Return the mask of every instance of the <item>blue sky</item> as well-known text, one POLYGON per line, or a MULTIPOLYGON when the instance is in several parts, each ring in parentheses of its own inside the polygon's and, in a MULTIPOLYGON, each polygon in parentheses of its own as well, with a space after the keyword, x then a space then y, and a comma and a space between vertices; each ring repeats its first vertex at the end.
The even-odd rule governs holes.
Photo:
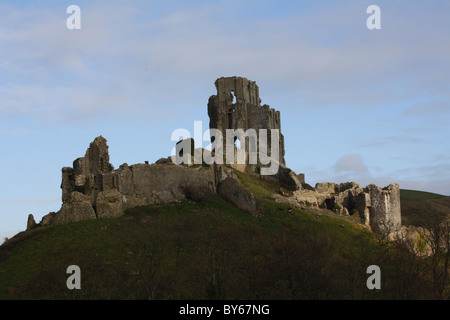
POLYGON ((243 76, 259 84, 261 101, 281 112, 282 132, 285 137, 287 166, 299 173, 305 173, 307 183, 356 181, 363 186, 373 183, 383 186, 396 182, 401 188, 421 190, 450 195, 450 44, 450 2, 438 0, 424 1, 267 1, 256 0, 236 1, 57 1, 0 1, 0 144, 2 151, 0 177, 0 235, 9 235, 25 228, 28 214, 32 213, 38 222, 47 212, 60 210, 61 202, 61 169, 84 154, 91 141, 100 134, 109 140, 111 163, 117 168, 123 163, 153 162, 170 154, 174 143, 169 138, 176 128, 185 128, 193 132, 194 121, 201 120, 206 131, 208 125, 207 104, 209 96, 215 93, 214 81, 221 76, 243 76), (366 8, 373 3, 381 8, 381 30, 368 30, 366 8), (77 4, 81 10, 81 30, 67 30, 67 6, 77 4))

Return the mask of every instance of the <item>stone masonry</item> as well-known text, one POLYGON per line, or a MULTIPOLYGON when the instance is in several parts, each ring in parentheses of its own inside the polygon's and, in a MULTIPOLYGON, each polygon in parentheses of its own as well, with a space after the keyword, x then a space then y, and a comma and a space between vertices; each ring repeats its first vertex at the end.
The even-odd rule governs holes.
POLYGON ((400 189, 398 184, 392 184, 384 188, 380 188, 376 185, 372 184, 363 189, 355 182, 350 182, 338 184, 337 183, 317 183, 315 187, 310 189, 301 188, 293 192, 292 196, 288 197, 275 194, 272 197, 275 201, 287 203, 291 205, 306 208, 328 209, 340 215, 354 215, 360 218, 361 222, 375 232, 380 233, 387 234, 401 230, 401 218, 400 189))
MULTIPOLYGON (((284 137, 281 133, 281 127, 280 112, 273 109, 266 105, 261 106, 261 100, 259 96, 259 89, 255 82, 242 77, 223 77, 216 80, 215 84, 217 91, 217 95, 210 96, 208 104, 208 115, 210 119, 209 129, 219 129, 223 135, 223 143, 226 144, 226 129, 241 129, 245 132, 249 129, 254 129, 258 134, 260 129, 267 129, 268 134, 267 143, 267 150, 271 151, 270 129, 279 129, 279 155, 278 157, 280 164, 285 165, 284 154, 285 156, 284 137)), ((249 141, 245 142, 245 150, 248 155, 249 151, 249 141)))
POLYGON ((115 170, 110 163, 106 139, 100 136, 91 143, 84 157, 76 159, 73 163, 73 168, 67 167, 62 169, 62 198, 63 204, 61 210, 57 213, 52 213, 52 223, 56 224, 89 219, 115 217, 123 215, 124 210, 136 207, 181 200, 186 198, 187 193, 215 194, 216 190, 216 176, 214 166, 208 167, 191 168, 176 165, 170 162, 163 164, 136 164, 131 166, 124 164, 115 170))

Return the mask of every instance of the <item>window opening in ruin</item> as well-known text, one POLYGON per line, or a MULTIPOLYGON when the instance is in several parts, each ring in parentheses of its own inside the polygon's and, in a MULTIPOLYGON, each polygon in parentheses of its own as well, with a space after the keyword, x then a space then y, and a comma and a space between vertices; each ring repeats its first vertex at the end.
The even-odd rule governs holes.
MULTIPOLYGON (((212 148, 214 142, 216 138, 215 136, 211 136, 211 152, 214 153, 215 153, 215 148, 212 148)), ((208 147, 205 149, 209 149, 208 147)))
POLYGON ((228 129, 233 129, 233 125, 232 127, 233 121, 233 113, 235 113, 235 108, 233 107, 228 110, 228 129))
POLYGON ((236 96, 233 90, 231 90, 231 93, 230 93, 232 97, 232 104, 236 104, 236 96))
POLYGON ((239 139, 236 137, 234 137, 234 146, 239 149, 241 148, 241 144, 239 139))

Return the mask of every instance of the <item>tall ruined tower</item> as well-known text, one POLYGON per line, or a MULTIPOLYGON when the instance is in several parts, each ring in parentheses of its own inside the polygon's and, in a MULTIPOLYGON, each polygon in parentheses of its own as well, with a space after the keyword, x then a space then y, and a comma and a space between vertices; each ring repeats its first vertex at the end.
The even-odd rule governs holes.
MULTIPOLYGON (((255 82, 242 77, 223 77, 216 80, 215 84, 217 91, 217 95, 210 96, 208 104, 208 115, 210 119, 209 129, 219 129, 223 135, 223 142, 225 145, 226 139, 226 129, 241 129, 245 131, 249 129, 255 129, 258 134, 260 129, 267 129, 268 133, 267 144, 267 150, 271 149, 270 129, 279 129, 279 163, 285 165, 285 159, 284 138, 281 132, 280 112, 273 109, 266 105, 260 106, 261 100, 259 97, 259 89, 255 82)), ((249 143, 245 143, 245 150, 248 154, 249 148, 249 143)))
POLYGON ((70 195, 74 190, 90 197, 95 202, 98 193, 103 191, 103 175, 110 172, 114 169, 110 163, 107 143, 106 139, 101 136, 99 136, 91 143, 89 148, 86 152, 85 156, 77 159, 73 163, 73 168, 62 168, 63 174, 61 187, 63 191, 62 199, 64 203, 70 199, 70 195))

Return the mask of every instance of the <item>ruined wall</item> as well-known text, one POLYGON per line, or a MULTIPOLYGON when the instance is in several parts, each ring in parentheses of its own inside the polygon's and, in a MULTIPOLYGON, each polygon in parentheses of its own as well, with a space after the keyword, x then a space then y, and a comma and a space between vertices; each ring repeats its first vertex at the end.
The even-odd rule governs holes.
POLYGON ((358 183, 352 182, 343 183, 339 184, 327 182, 328 183, 317 183, 315 187, 311 190, 299 188, 298 190, 294 191, 292 197, 284 197, 280 195, 272 195, 274 200, 296 206, 308 208, 308 206, 313 207, 327 209, 331 210, 337 214, 344 215, 355 215, 359 217, 361 222, 375 232, 386 234, 400 230, 401 224, 400 188, 398 184, 392 184, 384 188, 380 188, 374 184, 367 186, 366 191, 360 187, 358 183))
POLYGON ((109 153, 106 139, 101 136, 99 136, 91 143, 85 154, 85 156, 77 159, 73 162, 73 168, 67 167, 62 169, 62 182, 61 186, 63 193, 62 197, 63 203, 67 202, 70 198, 70 195, 74 190, 90 197, 91 201, 95 204, 98 193, 102 191, 103 181, 102 182, 103 175, 110 172, 114 169, 109 160, 109 153))
POLYGON ((401 217, 400 194, 399 184, 392 184, 382 189, 372 184, 367 187, 371 202, 369 211, 370 217, 370 224, 373 231, 379 233, 384 233, 395 230, 400 230, 401 226, 401 217))
MULTIPOLYGON (((285 166, 285 158, 284 137, 281 133, 281 125, 280 112, 273 109, 266 105, 260 106, 261 101, 259 97, 259 89, 256 83, 245 78, 239 77, 223 77, 216 80, 215 84, 217 91, 217 95, 210 96, 208 104, 208 115, 210 119, 209 129, 218 129, 222 132, 224 146, 226 142, 226 129, 241 129, 245 131, 249 129, 255 129, 258 134, 260 129, 268 129, 268 134, 270 134, 270 129, 276 129, 280 130, 279 152, 279 162, 285 166)), ((267 141, 269 152, 271 145, 270 135, 267 141)), ((245 146, 247 154, 249 149, 248 141, 245 146)))
POLYGON ((104 175, 103 184, 103 190, 116 189, 123 197, 123 209, 126 210, 134 207, 167 202, 181 200, 186 198, 186 192, 194 192, 215 193, 216 183, 214 169, 212 166, 208 168, 201 167, 197 168, 189 168, 172 164, 166 164, 162 165, 154 164, 138 164, 130 166, 123 164, 119 169, 111 172, 104 175))
POLYGON ((317 184, 316 188, 319 192, 319 204, 338 213, 348 215, 357 214, 360 218, 362 223, 371 228, 372 231, 379 233, 388 233, 400 229, 401 223, 400 190, 398 184, 392 184, 382 189, 373 184, 366 187, 366 193, 356 182, 350 182, 337 185, 332 183, 321 184, 317 184))
POLYGON ((123 164, 116 171, 110 163, 107 142, 101 135, 92 142, 86 152, 85 156, 77 159, 73 163, 74 168, 66 167, 62 169, 62 198, 63 204, 60 211, 46 216, 44 220, 46 224, 58 224, 89 219, 121 216, 125 210, 135 207, 181 200, 187 197, 201 197, 215 194, 218 181, 224 180, 226 176, 218 180, 215 166, 192 168, 176 165, 170 162, 163 164, 137 164, 130 166, 123 164))

